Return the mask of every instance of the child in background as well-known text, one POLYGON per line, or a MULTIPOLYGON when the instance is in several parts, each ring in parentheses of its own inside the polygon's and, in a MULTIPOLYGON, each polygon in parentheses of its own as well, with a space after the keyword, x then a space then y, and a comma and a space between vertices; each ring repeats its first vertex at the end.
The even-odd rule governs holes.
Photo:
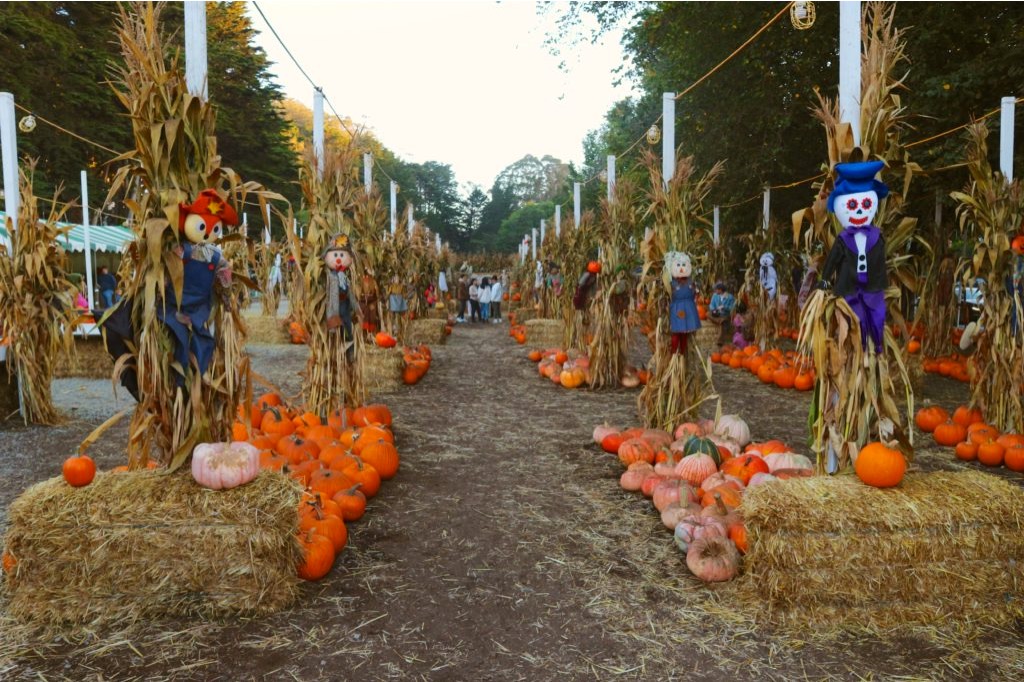
POLYGON ((747 306, 742 300, 736 303, 734 315, 732 321, 734 332, 732 342, 735 347, 742 350, 749 344, 744 335, 746 320, 747 306))
POLYGON ((480 318, 482 322, 487 322, 489 318, 491 295, 491 285, 488 277, 484 277, 481 282, 479 294, 480 312, 480 318))

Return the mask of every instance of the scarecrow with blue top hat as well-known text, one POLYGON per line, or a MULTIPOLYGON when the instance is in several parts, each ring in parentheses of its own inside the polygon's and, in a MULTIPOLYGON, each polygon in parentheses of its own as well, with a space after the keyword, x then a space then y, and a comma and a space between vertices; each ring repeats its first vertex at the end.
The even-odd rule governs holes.
POLYGON ((820 287, 825 288, 831 287, 836 295, 844 298, 860 321, 862 341, 866 349, 868 338, 872 341, 876 352, 881 351, 886 318, 885 290, 888 285, 885 242, 880 230, 872 222, 878 211, 879 201, 888 195, 888 187, 874 176, 886 165, 881 160, 868 162, 841 163, 834 166, 837 177, 834 189, 828 198, 828 210, 834 213, 843 229, 834 242, 822 269, 820 287))

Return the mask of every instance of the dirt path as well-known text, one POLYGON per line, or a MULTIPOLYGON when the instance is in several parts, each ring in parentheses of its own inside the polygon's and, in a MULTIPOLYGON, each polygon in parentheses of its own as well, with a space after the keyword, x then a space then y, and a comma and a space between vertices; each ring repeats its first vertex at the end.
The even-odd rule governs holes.
MULTIPOLYGON (((896 640, 795 642, 766 631, 753 631, 728 615, 728 603, 717 604, 716 593, 688 576, 683 559, 646 500, 618 489, 619 464, 589 444, 594 423, 635 424, 635 392, 567 391, 544 382, 500 325, 458 325, 447 345, 435 347, 432 369, 418 385, 383 397, 394 413, 402 470, 371 502, 367 516, 350 526, 349 544, 330 576, 306 587, 296 608, 261 620, 220 622, 163 621, 125 632, 101 632, 74 643, 36 638, 23 642, 0 629, 0 679, 404 680, 703 679, 857 679, 864 676, 909 675, 924 679, 967 675, 976 679, 1021 677, 1011 652, 1021 644, 1015 632, 973 643, 980 653, 966 656, 956 647, 941 647, 912 635, 896 640), (709 620, 708 605, 722 615, 709 620)), ((53 475, 70 446, 114 409, 99 398, 109 382, 61 384, 62 403, 81 417, 60 429, 17 429, 3 432, 0 448, 0 504, 3 508, 29 483, 53 475)), ((806 398, 762 386, 751 376, 721 369, 715 377, 727 409, 747 416, 756 436, 802 440, 806 398)), ((257 371, 297 393, 306 349, 259 345, 250 349, 257 371)), ((123 433, 114 432, 96 454, 103 468, 120 462, 123 433)))

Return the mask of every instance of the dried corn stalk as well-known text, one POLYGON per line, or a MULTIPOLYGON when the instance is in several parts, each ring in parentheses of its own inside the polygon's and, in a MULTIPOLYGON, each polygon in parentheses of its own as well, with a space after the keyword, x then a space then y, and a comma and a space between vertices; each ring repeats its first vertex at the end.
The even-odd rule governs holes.
POLYGON ((1023 319, 1024 258, 1015 255, 1010 246, 1012 239, 1019 234, 1024 220, 1024 188, 1018 178, 1010 182, 989 166, 986 140, 988 132, 984 122, 977 122, 968 129, 967 161, 971 179, 964 191, 950 194, 958 203, 959 224, 967 241, 973 245, 973 254, 963 276, 964 287, 980 278, 985 281, 983 305, 979 323, 984 332, 977 336, 977 345, 972 358, 974 369, 971 375, 971 404, 981 409, 987 422, 1008 433, 1020 433, 1024 427, 1024 406, 1021 395, 1024 372, 1024 336, 1019 328, 1023 319))
POLYGON ((205 375, 200 375, 193 365, 182 368, 173 363, 171 339, 157 315, 171 289, 180 302, 183 283, 183 264, 173 250, 179 245, 178 204, 193 200, 202 189, 213 188, 238 207, 250 193, 255 194, 263 210, 268 199, 284 199, 254 183, 243 183, 235 172, 220 165, 215 136, 215 112, 210 103, 188 93, 179 54, 166 49, 160 26, 161 5, 136 3, 122 9, 118 33, 124 64, 115 70, 115 95, 128 112, 136 147, 111 163, 124 162, 114 176, 108 200, 124 195, 133 216, 134 241, 129 246, 120 271, 127 295, 120 305, 128 307, 135 335, 134 348, 115 363, 115 378, 128 369, 138 374, 139 399, 130 424, 128 450, 130 464, 137 467, 152 458, 177 469, 200 441, 228 441, 238 405, 249 389, 249 364, 244 352, 245 330, 235 304, 246 279, 236 276, 230 289, 215 297, 208 326, 215 331, 215 353, 205 375))
POLYGON ((349 294, 353 301, 358 301, 362 269, 359 244, 355 238, 351 214, 358 193, 363 191, 358 175, 361 151, 351 142, 341 149, 326 148, 323 159, 317 159, 311 147, 307 148, 300 172, 300 185, 310 218, 304 238, 300 239, 291 227, 293 223, 290 216, 284 221, 297 271, 292 296, 303 299, 296 309, 299 321, 308 334, 309 353, 303 389, 306 409, 324 417, 345 406, 361 406, 366 398, 363 380, 363 337, 353 319, 352 339, 345 341, 343 327, 331 330, 326 327, 327 297, 327 277, 323 253, 331 237, 339 233, 349 236, 354 253, 353 265, 349 272, 349 294))
POLYGON ((16 229, 11 218, 7 217, 7 229, 12 248, 9 253, 0 245, 0 343, 8 348, 7 372, 17 379, 23 423, 55 425, 63 419, 52 401, 51 384, 59 355, 74 353, 72 331, 80 316, 74 306, 76 286, 66 278, 67 257, 56 241, 67 232, 57 225, 67 208, 54 201, 49 215, 44 219, 40 218, 32 186, 35 164, 30 164, 28 173, 21 171, 19 180, 20 202, 16 229))
MULTIPOLYGON (((809 418, 811 446, 816 455, 818 472, 835 472, 850 466, 860 448, 870 440, 895 441, 908 457, 912 456, 912 433, 903 429, 913 411, 913 394, 903 353, 888 324, 884 333, 883 348, 870 354, 862 350, 859 322, 845 301, 820 290, 809 299, 802 311, 798 349, 813 358, 817 376, 809 418), (906 412, 901 412, 896 402, 897 386, 903 389, 906 412)), ((870 2, 865 9, 863 71, 861 102, 861 146, 854 147, 850 126, 839 121, 837 104, 820 96, 816 116, 824 123, 829 157, 827 172, 838 162, 883 159, 898 182, 889 181, 890 195, 882 201, 875 220, 885 240, 889 278, 915 292, 919 286, 917 259, 910 254, 909 242, 915 239, 916 219, 902 216, 903 203, 914 172, 919 171, 902 145, 901 136, 908 124, 899 94, 904 85, 894 72, 906 61, 902 33, 893 27, 894 7, 870 2)), ((809 224, 804 236, 806 251, 812 254, 819 243, 826 254, 841 228, 827 212, 826 200, 833 187, 832 172, 827 173, 812 207, 794 215, 794 239, 805 221, 809 224)), ((890 324, 906 328, 900 309, 900 289, 893 284, 885 293, 890 324)))
POLYGON ((281 290, 280 271, 277 264, 277 259, 282 253, 282 246, 274 241, 269 244, 258 238, 253 245, 252 256, 257 285, 261 294, 261 312, 264 316, 276 317, 280 301, 281 290), (277 273, 277 281, 275 281, 275 269, 277 273))
POLYGON ((576 289, 594 250, 593 231, 593 213, 588 211, 581 215, 580 226, 572 226, 566 220, 560 232, 558 249, 561 257, 559 262, 562 274, 562 291, 560 299, 561 315, 565 325, 563 340, 564 348, 583 352, 587 345, 586 338, 589 326, 588 306, 581 310, 576 309, 573 302, 576 289))
POLYGON ((648 315, 653 315, 654 349, 650 379, 638 398, 638 407, 641 418, 648 426, 670 430, 680 423, 694 418, 700 405, 712 391, 710 362, 702 357, 696 343, 689 343, 686 354, 671 353, 669 342, 669 312, 671 293, 664 276, 664 256, 669 251, 687 252, 691 257, 694 275, 705 264, 708 244, 707 220, 702 216, 704 203, 724 167, 720 161, 702 176, 698 176, 692 157, 677 158, 673 177, 666 184, 661 173, 661 162, 648 151, 644 160, 649 172, 650 186, 646 194, 649 204, 646 215, 651 221, 652 231, 642 246, 644 259, 640 288, 646 295, 645 307, 648 315))

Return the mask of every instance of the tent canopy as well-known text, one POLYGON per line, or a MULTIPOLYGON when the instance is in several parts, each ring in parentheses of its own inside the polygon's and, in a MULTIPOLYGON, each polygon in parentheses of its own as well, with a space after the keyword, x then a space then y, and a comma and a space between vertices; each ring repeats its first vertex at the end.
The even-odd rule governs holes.
MULTIPOLYGON (((130 229, 122 226, 104 226, 92 225, 89 229, 89 239, 91 251, 108 252, 121 252, 126 244, 134 239, 134 235, 130 229)), ((66 228, 70 227, 70 232, 58 239, 58 243, 68 251, 81 252, 85 250, 85 228, 81 225, 65 223, 58 223, 59 227, 66 228)), ((0 210, 0 241, 5 241, 8 237, 6 229, 6 214, 0 210)))

